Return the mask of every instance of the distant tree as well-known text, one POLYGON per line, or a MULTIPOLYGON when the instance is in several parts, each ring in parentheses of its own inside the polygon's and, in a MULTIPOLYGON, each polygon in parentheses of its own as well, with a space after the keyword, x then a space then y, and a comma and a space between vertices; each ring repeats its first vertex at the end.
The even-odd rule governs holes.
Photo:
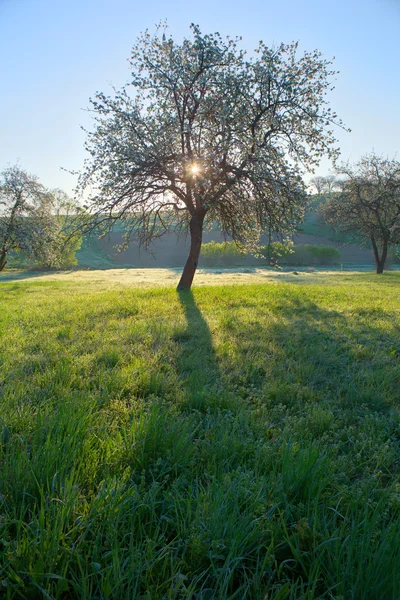
POLYGON ((356 165, 345 164, 337 170, 338 174, 346 177, 340 182, 341 188, 340 193, 329 199, 326 205, 321 207, 321 212, 326 222, 330 224, 339 232, 350 235, 362 242, 371 243, 376 266, 376 273, 383 273, 389 247, 400 242, 400 165, 399 161, 382 158, 373 154, 364 156, 356 165))
POLYGON ((271 49, 260 42, 255 58, 247 59, 237 44, 238 40, 222 39, 218 33, 203 36, 198 26, 191 25, 192 37, 179 44, 158 29, 154 38, 146 31, 133 47, 131 59, 132 82, 110 98, 99 92, 91 102, 96 126, 88 135, 86 147, 90 156, 80 177, 77 191, 88 198, 86 205, 96 223, 111 226, 116 219, 125 219, 127 224, 127 243, 131 237, 148 246, 157 237, 172 229, 190 232, 190 251, 177 289, 190 289, 198 263, 204 225, 214 221, 236 241, 249 247, 254 247, 261 230, 291 234, 302 217, 306 203, 305 187, 301 177, 304 169, 312 169, 324 154, 336 158, 335 140, 331 127, 342 124, 327 105, 326 94, 330 89, 331 63, 323 59, 317 50, 297 57, 297 44, 284 45, 271 49))
POLYGON ((337 176, 332 174, 325 176, 315 176, 310 180, 310 184, 313 186, 319 197, 326 195, 331 196, 332 193, 337 186, 338 183, 337 176))
POLYGON ((323 195, 325 192, 327 188, 326 182, 326 178, 323 176, 315 176, 310 180, 310 184, 313 186, 319 197, 323 195))
POLYGON ((30 260, 41 266, 51 267, 66 266, 74 262, 74 254, 79 244, 80 234, 75 233, 70 235, 65 215, 66 211, 66 196, 58 190, 52 192, 40 184, 37 177, 29 174, 18 166, 5 169, 0 175, 0 272, 6 266, 9 253, 20 252, 30 260), (64 211, 62 216, 59 210, 64 211))
POLYGON ((48 198, 49 202, 47 209, 43 204, 37 212, 37 221, 39 226, 35 237, 36 241, 31 255, 37 265, 41 267, 50 268, 65 268, 77 264, 76 251, 81 247, 82 241, 82 236, 80 231, 76 229, 76 222, 77 206, 67 194, 60 189, 50 190, 48 198))
POLYGON ((29 174, 16 165, 3 171, 1 175, 0 190, 0 271, 4 269, 7 262, 7 255, 12 251, 23 250, 32 245, 33 232, 31 228, 31 217, 39 205, 45 201, 46 189, 39 183, 37 178, 29 174))
POLYGON ((325 187, 326 193, 330 198, 331 196, 333 191, 337 188, 339 184, 337 176, 333 174, 330 174, 324 177, 325 181, 325 187))

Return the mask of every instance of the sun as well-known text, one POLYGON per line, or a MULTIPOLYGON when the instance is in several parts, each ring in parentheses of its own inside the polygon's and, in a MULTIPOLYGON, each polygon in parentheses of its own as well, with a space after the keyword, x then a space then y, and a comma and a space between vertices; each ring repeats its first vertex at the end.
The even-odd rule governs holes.
POLYGON ((200 172, 200 167, 196 163, 192 163, 189 168, 190 172, 193 176, 197 176, 200 172))

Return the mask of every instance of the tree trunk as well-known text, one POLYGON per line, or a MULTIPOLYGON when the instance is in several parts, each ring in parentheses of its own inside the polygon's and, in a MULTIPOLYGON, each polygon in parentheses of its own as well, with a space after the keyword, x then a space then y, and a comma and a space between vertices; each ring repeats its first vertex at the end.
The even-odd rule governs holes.
POLYGON ((3 251, 0 255, 0 272, 4 269, 7 263, 6 256, 6 251, 3 251))
POLYGON ((177 287, 177 290, 187 290, 191 288, 192 282, 197 268, 202 242, 203 225, 205 214, 202 210, 202 212, 198 212, 192 215, 190 222, 190 250, 189 255, 183 270, 182 275, 177 287))
POLYGON ((388 246, 388 242, 385 238, 383 242, 381 257, 379 256, 379 252, 377 244, 375 239, 372 235, 371 239, 373 250, 376 266, 376 274, 383 274, 384 270, 384 266, 387 258, 388 246))

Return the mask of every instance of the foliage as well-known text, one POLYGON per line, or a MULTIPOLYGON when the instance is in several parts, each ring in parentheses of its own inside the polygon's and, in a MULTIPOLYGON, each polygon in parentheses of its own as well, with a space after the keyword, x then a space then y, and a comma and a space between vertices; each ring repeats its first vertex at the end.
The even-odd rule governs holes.
MULTIPOLYGON (((273 263, 296 265, 331 264, 337 261, 341 256, 340 251, 333 247, 324 245, 313 245, 309 244, 299 245, 290 244, 279 242, 274 242, 264 246, 259 246, 256 253, 256 257, 262 257, 273 263)), ((234 242, 228 242, 218 243, 213 241, 202 245, 201 258, 202 256, 202 263, 206 266, 231 266, 241 264, 246 255, 245 252, 240 250, 234 242)))
POLYGON ((64 267, 76 263, 75 253, 81 242, 81 233, 71 231, 68 212, 73 206, 69 198, 60 190, 50 191, 40 184, 37 177, 29 174, 17 166, 6 169, 1 173, 0 194, 0 271, 5 267, 8 254, 13 253, 22 254, 24 259, 40 267, 64 267))
POLYGON ((305 251, 311 255, 314 258, 321 264, 328 264, 340 258, 341 255, 339 250, 335 247, 323 245, 317 245, 305 244, 304 247, 305 251))
POLYGON ((342 124, 327 105, 326 95, 331 87, 331 63, 323 59, 318 51, 297 55, 297 44, 283 45, 270 49, 261 41, 254 57, 247 59, 236 40, 222 38, 219 33, 203 35, 197 25, 191 25, 192 37, 178 44, 159 29, 153 37, 146 31, 133 47, 131 59, 132 77, 130 84, 110 98, 99 92, 92 103, 96 127, 88 134, 86 147, 90 155, 79 181, 78 192, 90 191, 86 207, 96 222, 111 226, 118 219, 127 219, 131 225, 127 232, 127 242, 132 236, 145 245, 172 228, 190 229, 191 247, 179 287, 190 287, 197 265, 205 222, 217 222, 223 231, 231 234, 234 240, 253 248, 262 230, 291 233, 303 215, 306 202, 305 187, 301 179, 302 169, 312 169, 326 152, 330 158, 336 157, 335 140, 331 127, 342 124))
POLYGON ((50 200, 48 193, 35 177, 22 170, 17 166, 6 169, 1 173, 0 192, 0 271, 4 268, 10 251, 16 251, 23 250, 27 252, 32 252, 40 238, 40 229, 43 224, 45 228, 48 223, 42 221, 43 214, 47 213, 50 200))
POLYGON ((285 264, 296 265, 331 264, 337 261, 341 255, 339 250, 333 247, 324 245, 313 245, 309 244, 289 246, 280 242, 274 242, 268 245, 261 247, 260 254, 269 261, 285 264))
POLYGON ((325 206, 321 204, 321 211, 324 219, 336 229, 366 243, 371 243, 378 273, 382 274, 390 245, 400 243, 400 162, 379 157, 374 154, 364 156, 356 165, 345 164, 337 171, 347 178, 342 181, 340 194, 330 199, 325 206))
POLYGON ((244 252, 240 250, 234 242, 225 242, 219 243, 212 241, 202 245, 201 254, 202 263, 206 266, 222 265, 229 266, 240 264, 243 260, 244 252))
POLYGON ((82 245, 82 236, 80 232, 72 230, 68 223, 68 219, 64 216, 48 214, 42 216, 40 222, 36 222, 37 216, 34 217, 37 234, 35 243, 25 254, 32 265, 39 268, 65 268, 78 264, 76 253, 82 245))
POLYGON ((165 598, 253 599, 392 598, 400 597, 400 482, 398 473, 400 424, 398 400, 399 374, 399 272, 377 279, 369 275, 331 277, 321 285, 312 277, 312 283, 198 288, 195 295, 177 295, 173 289, 108 289, 93 282, 13 283, 0 285, 1 420, 0 425, 0 577, 4 598, 88 599, 165 598))

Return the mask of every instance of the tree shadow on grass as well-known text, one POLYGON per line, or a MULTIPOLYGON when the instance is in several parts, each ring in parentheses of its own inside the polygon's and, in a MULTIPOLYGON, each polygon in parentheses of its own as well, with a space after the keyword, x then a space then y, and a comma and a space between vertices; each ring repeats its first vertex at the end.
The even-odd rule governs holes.
POLYGON ((251 317, 239 310, 222 321, 219 326, 220 333, 231 342, 231 354, 222 371, 215 349, 210 329, 191 291, 179 292, 179 299, 187 321, 186 328, 175 331, 174 339, 181 345, 177 365, 188 393, 188 402, 192 408, 203 409, 214 406, 230 408, 255 394, 269 397, 272 404, 297 405, 299 409, 305 402, 330 404, 337 407, 366 407, 379 413, 389 411, 394 398, 393 362, 400 351, 395 331, 379 327, 380 315, 371 310, 361 308, 351 317, 338 311, 326 309, 309 300, 303 300, 294 296, 283 299, 280 304, 272 308, 271 319, 264 320, 262 314, 251 317))
POLYGON ((281 404, 290 408, 299 408, 309 402, 334 406, 339 410, 359 406, 361 411, 367 408, 378 413, 389 411, 395 397, 395 356, 400 351, 395 330, 380 326, 381 313, 375 314, 374 309, 359 309, 351 317, 341 312, 324 308, 309 300, 302 300, 293 296, 282 299, 281 304, 273 307, 270 322, 241 321, 239 314, 229 329, 229 336, 233 343, 232 372, 238 373, 242 391, 242 397, 246 398, 259 391, 261 396, 270 401, 270 405, 281 404))
POLYGON ((229 395, 222 382, 220 370, 212 338, 212 334, 206 320, 196 302, 194 295, 190 290, 178 292, 179 301, 183 309, 188 327, 175 333, 174 338, 182 347, 177 362, 178 368, 188 393, 187 407, 199 410, 206 410, 213 407, 228 407, 230 403, 229 395))

